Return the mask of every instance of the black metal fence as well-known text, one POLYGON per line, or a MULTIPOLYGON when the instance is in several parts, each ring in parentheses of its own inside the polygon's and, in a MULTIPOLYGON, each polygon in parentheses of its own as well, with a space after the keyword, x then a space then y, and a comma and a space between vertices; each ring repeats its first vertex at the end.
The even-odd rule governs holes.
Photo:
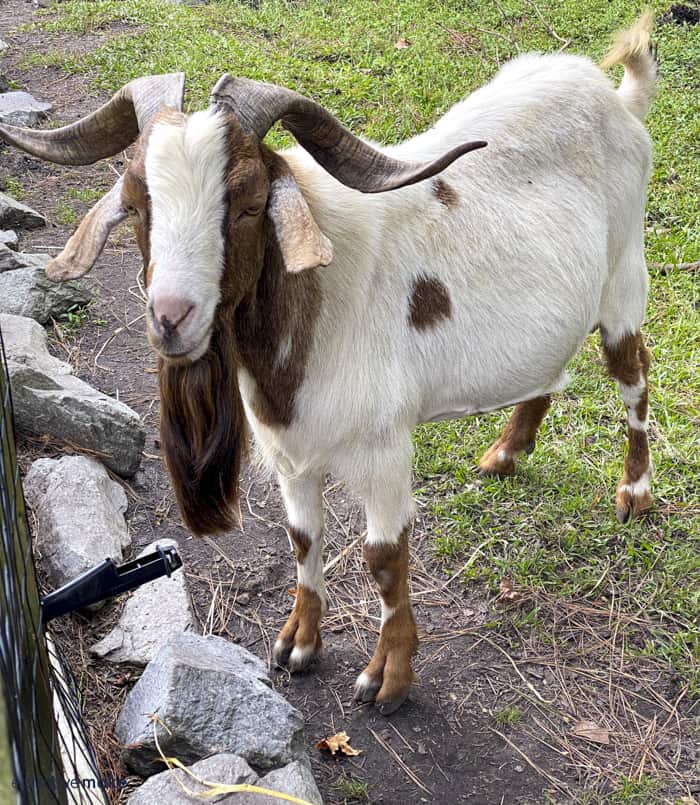
POLYGON ((41 622, 40 600, 17 460, 11 394, 7 362, 0 330, 0 451, 0 631, 0 804, 41 805, 97 804, 106 802, 94 754, 88 742, 72 674, 61 658, 41 622))

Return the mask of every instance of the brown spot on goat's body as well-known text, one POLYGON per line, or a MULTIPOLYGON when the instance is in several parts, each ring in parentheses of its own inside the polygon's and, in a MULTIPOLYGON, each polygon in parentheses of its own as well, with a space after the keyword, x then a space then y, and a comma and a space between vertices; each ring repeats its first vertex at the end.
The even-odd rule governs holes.
POLYGON ((438 178, 433 181, 432 186, 433 193, 438 201, 445 207, 449 209, 453 209, 459 205, 459 196, 456 190, 442 178, 438 178))
POLYGON ((447 288, 437 277, 420 276, 414 280, 413 286, 409 302, 409 323, 412 328, 421 331, 436 326, 440 321, 451 318, 451 300, 447 288))

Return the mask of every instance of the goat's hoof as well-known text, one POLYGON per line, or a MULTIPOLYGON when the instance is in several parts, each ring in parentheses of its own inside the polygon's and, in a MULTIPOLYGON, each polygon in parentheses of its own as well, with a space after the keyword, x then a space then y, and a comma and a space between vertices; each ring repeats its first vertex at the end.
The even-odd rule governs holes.
POLYGON ((375 679, 366 672, 362 672, 358 677, 355 683, 354 696, 354 700, 364 703, 374 701, 381 687, 382 683, 382 679, 375 679))
POLYGON ((273 649, 273 659, 276 665, 280 667, 285 667, 292 673, 299 673, 306 670, 317 656, 321 647, 321 641, 320 634, 318 634, 315 641, 310 644, 302 646, 295 645, 294 642, 285 641, 280 637, 276 642, 273 649))
POLYGON ((534 451, 535 449, 536 443, 534 440, 530 440, 525 447, 524 451, 527 455, 531 455, 534 451))
POLYGON ((411 685, 400 683, 394 680, 374 677, 365 671, 360 674, 355 683, 355 700, 364 703, 375 701, 375 706, 382 715, 388 716, 395 712, 404 702, 408 696, 411 685))
POLYGON ((653 502, 647 479, 643 482, 637 481, 634 483, 621 483, 617 490, 617 495, 615 499, 615 514, 621 523, 627 523, 652 507, 653 502))
POLYGON ((497 442, 488 449, 481 458, 477 471, 479 476, 494 477, 505 477, 515 475, 515 461, 512 453, 503 447, 497 442))
POLYGON ((382 715, 389 716, 399 709, 406 700, 410 690, 410 685, 408 688, 398 691, 391 695, 384 697, 381 691, 377 696, 375 702, 375 706, 382 715))

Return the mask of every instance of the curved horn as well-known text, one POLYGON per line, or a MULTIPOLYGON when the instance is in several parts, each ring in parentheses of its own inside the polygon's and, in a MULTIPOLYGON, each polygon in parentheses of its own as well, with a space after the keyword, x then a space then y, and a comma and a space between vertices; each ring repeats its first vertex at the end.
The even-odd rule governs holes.
POLYGON ((475 141, 462 144, 429 163, 404 162, 393 158, 379 151, 344 128, 340 122, 320 105, 288 89, 247 79, 235 78, 226 73, 216 84, 211 95, 211 103, 224 106, 234 113, 245 130, 262 140, 278 119, 323 168, 345 185, 366 193, 377 193, 395 189, 415 183, 439 173, 459 157, 473 150, 485 147, 486 141, 475 141))
POLYGON ((133 143, 154 114, 165 105, 181 110, 184 91, 184 72, 164 75, 141 77, 130 82, 121 89, 105 104, 93 113, 74 123, 57 129, 37 130, 4 125, 0 125, 0 138, 41 159, 65 165, 79 165, 90 164, 120 152, 133 143))

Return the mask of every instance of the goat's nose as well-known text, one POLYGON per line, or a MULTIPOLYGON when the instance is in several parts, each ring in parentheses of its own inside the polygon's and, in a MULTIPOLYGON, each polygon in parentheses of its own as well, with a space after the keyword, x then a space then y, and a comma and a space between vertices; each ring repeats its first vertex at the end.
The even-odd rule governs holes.
POLYGON ((179 296, 161 295, 149 305, 153 322, 157 329, 161 330, 164 336, 172 336, 175 332, 188 318, 196 306, 188 299, 179 296))

